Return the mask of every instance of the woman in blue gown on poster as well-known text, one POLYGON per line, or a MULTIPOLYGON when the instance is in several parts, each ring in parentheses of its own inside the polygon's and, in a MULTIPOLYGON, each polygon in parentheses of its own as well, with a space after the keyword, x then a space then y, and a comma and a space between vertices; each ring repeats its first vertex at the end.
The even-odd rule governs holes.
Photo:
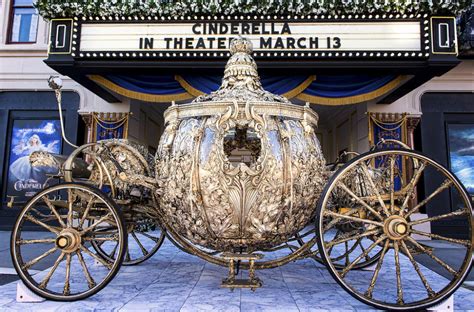
POLYGON ((30 154, 36 151, 43 151, 53 153, 57 151, 58 140, 53 141, 47 145, 44 145, 38 135, 34 133, 28 140, 26 144, 22 139, 13 149, 12 152, 17 156, 24 155, 12 163, 10 167, 10 172, 12 176, 19 180, 25 181, 32 179, 39 182, 39 181, 44 180, 45 174, 57 172, 57 169, 49 167, 35 167, 31 166, 29 159, 30 154))

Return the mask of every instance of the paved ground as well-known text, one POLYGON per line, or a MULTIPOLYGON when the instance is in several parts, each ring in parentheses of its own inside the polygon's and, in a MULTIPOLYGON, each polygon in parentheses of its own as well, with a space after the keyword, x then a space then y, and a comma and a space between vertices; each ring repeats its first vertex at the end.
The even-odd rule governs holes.
MULTIPOLYGON (((93 311, 140 311, 144 310, 163 311, 286 311, 322 311, 326 310, 357 311, 373 310, 372 308, 354 299, 336 283, 325 268, 311 259, 303 260, 275 269, 256 272, 264 282, 264 287, 254 292, 245 289, 232 292, 219 287, 220 281, 226 274, 226 268, 216 266, 182 252, 166 241, 157 254, 152 258, 139 266, 123 267, 115 279, 103 290, 96 295, 80 302, 62 303, 48 301, 34 304, 19 303, 15 302, 16 282, 11 282, 15 275, 0 275, 0 280, 4 285, 0 287, 0 311, 93 311)), ((466 311, 474 308, 474 292, 465 288, 460 288, 455 295, 455 311, 466 311)), ((6 267, 11 267, 7 241, 8 233, 0 233, 0 263, 6 267)), ((444 279, 439 275, 430 271, 429 278, 444 279)), ((404 273, 408 282, 411 277, 404 273)))

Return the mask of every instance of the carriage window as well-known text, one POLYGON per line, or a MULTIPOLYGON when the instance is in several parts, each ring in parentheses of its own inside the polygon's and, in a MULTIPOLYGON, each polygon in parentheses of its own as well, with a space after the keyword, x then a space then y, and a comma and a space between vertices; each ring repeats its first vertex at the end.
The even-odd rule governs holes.
POLYGON ((255 163, 260 155, 261 145, 260 139, 254 130, 246 127, 242 128, 237 127, 228 131, 224 139, 224 150, 231 164, 235 167, 242 163, 246 164, 247 166, 251 166, 251 164, 255 163))
POLYGON ((9 40, 8 38, 9 43, 35 43, 36 41, 38 24, 38 14, 37 10, 33 7, 33 0, 12 0, 12 5, 10 17, 9 40))

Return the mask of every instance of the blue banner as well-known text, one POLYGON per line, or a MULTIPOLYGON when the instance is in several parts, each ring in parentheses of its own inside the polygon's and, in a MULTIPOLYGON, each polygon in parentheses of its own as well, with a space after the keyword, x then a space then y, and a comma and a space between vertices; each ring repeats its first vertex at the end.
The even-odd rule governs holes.
POLYGON ((124 117, 120 117, 120 119, 114 121, 106 118, 101 118, 99 114, 94 114, 95 140, 98 141, 110 139, 123 139, 127 137, 128 119, 128 114, 124 117))
MULTIPOLYGON (((406 125, 407 119, 405 114, 397 120, 393 121, 383 121, 376 117, 373 113, 369 113, 370 123, 369 132, 369 140, 371 145, 377 145, 381 148, 398 148, 402 146, 396 142, 391 142, 390 140, 394 140, 407 144, 406 131, 406 125)), ((402 182, 404 178, 404 165, 401 157, 400 156, 396 158, 395 167, 395 190, 400 190, 402 186, 402 182)), ((389 168, 389 157, 382 157, 375 160, 375 167, 378 168, 380 167, 389 168)))

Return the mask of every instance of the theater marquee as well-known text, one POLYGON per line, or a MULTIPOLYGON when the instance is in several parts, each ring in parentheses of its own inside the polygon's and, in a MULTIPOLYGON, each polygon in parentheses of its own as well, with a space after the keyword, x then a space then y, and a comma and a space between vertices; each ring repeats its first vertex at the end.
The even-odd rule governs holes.
POLYGON ((242 35, 252 41, 256 57, 422 57, 429 57, 433 41, 438 42, 441 37, 442 44, 455 46, 454 25, 452 20, 444 21, 436 34, 430 34, 430 28, 433 24, 426 16, 418 18, 384 18, 376 16, 340 19, 327 16, 304 19, 276 19, 260 20, 249 17, 238 20, 227 19, 217 20, 203 19, 181 20, 152 20, 145 18, 138 18, 131 20, 103 20, 99 18, 83 18, 52 20, 50 54, 70 54, 76 58, 91 58, 178 57, 226 57, 231 39, 242 35))

